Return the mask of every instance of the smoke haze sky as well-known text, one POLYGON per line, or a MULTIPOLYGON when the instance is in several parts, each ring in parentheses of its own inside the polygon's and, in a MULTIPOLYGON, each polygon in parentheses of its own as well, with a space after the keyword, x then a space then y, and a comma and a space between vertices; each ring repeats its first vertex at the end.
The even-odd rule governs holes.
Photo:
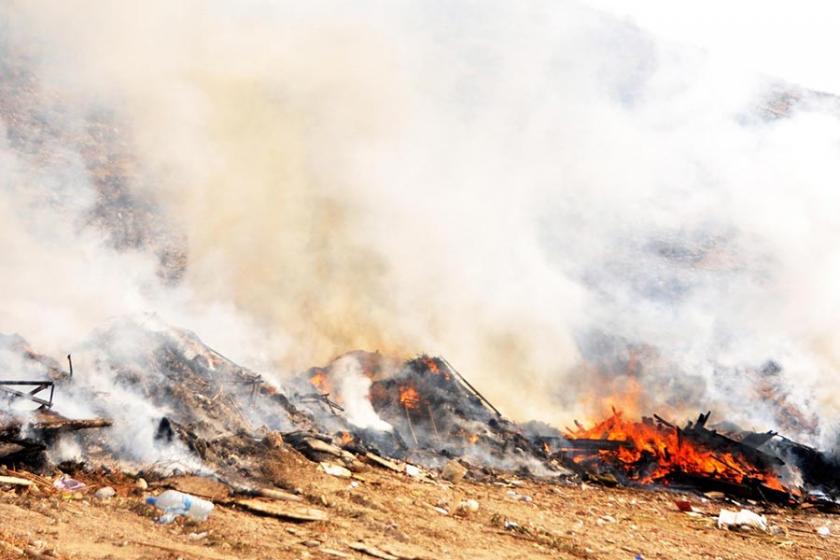
POLYGON ((723 0, 711 0, 696 3, 672 2, 665 0, 583 0, 586 4, 628 19, 662 38, 702 48, 713 56, 736 63, 740 66, 819 90, 835 92, 840 91, 840 72, 837 68, 835 55, 840 49, 840 40, 836 31, 840 25, 840 6, 829 0, 741 0, 734 2, 723 0))
MULTIPOLYGON (((44 144, 70 164, 47 164, 6 140, 0 146, 3 263, 1 331, 18 332, 59 356, 99 324, 119 315, 151 311, 204 337, 214 348, 260 371, 295 372, 356 348, 406 355, 421 352, 445 355, 509 415, 559 422, 599 412, 605 394, 620 394, 634 376, 646 390, 640 408, 689 413, 711 406, 734 419, 761 428, 777 426, 787 405, 823 419, 813 438, 831 437, 839 412, 836 369, 840 363, 838 216, 840 123, 827 102, 772 120, 763 113, 772 83, 722 57, 679 45, 574 2, 145 2, 128 11, 121 2, 13 2, 1 8, 9 52, 21 53, 63 119, 52 124, 62 135, 44 144), (65 140, 83 132, 91 114, 108 113, 133 157, 130 189, 156 202, 155 219, 186 245, 187 265, 177 285, 161 283, 151 252, 114 250, 87 218, 97 198, 87 153, 65 140), (755 374, 771 358, 782 364, 782 372, 769 380, 755 374)), ((757 45, 772 28, 755 26, 757 45)))

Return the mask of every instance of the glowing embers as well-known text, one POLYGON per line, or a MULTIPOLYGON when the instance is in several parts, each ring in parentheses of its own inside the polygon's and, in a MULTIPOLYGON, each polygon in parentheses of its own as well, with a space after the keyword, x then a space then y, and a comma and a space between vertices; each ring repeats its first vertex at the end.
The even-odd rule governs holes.
POLYGON ((782 499, 790 493, 773 471, 783 463, 777 458, 736 440, 704 427, 709 414, 701 415, 695 424, 690 422, 682 429, 660 418, 644 418, 641 422, 626 420, 620 411, 613 409, 613 414, 590 428, 580 426, 566 434, 567 442, 559 445, 563 454, 586 472, 611 473, 623 480, 644 484, 690 484, 696 486, 713 486, 718 482, 733 486, 742 486, 746 494, 752 492, 759 496, 773 492, 773 498, 782 499))

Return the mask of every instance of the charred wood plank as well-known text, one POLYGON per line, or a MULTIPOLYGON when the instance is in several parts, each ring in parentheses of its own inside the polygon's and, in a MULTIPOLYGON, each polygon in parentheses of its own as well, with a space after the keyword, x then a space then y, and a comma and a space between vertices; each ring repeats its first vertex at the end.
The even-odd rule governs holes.
POLYGON ((694 489, 702 492, 719 491, 731 496, 781 504, 790 504, 794 499, 791 494, 771 488, 765 485, 759 479, 745 478, 742 483, 694 474, 685 473, 681 471, 673 471, 664 479, 670 487, 677 488, 694 489))

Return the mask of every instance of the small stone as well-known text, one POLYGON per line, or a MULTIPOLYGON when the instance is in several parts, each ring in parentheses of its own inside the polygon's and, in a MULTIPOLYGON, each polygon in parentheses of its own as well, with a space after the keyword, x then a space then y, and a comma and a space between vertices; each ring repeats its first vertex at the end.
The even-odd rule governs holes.
POLYGON ((112 498, 116 493, 114 489, 109 486, 105 486, 107 487, 103 487, 96 491, 95 496, 98 499, 103 500, 112 498))
POLYGON ((452 483, 456 484, 462 480, 468 472, 467 469, 456 460, 450 460, 444 467, 441 472, 441 478, 452 483))
POLYGON ((473 499, 469 499, 459 502, 456 507, 456 512, 463 515, 466 515, 477 512, 479 509, 479 502, 473 499))

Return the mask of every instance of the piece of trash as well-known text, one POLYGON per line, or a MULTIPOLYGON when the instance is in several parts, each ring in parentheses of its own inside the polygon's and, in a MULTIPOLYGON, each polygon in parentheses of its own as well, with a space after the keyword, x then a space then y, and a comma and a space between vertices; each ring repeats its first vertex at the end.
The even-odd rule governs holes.
POLYGON ((424 476, 423 472, 420 468, 410 464, 405 464, 405 470, 406 474, 412 477, 417 478, 424 476))
POLYGON ((65 474, 62 474, 52 485, 57 489, 66 492, 76 492, 85 488, 85 484, 72 478, 65 474))
POLYGON ((641 553, 636 553, 634 557, 634 560, 644 560, 644 558, 641 553))
POLYGON ((109 499, 116 495, 114 488, 108 486, 98 489, 95 493, 95 498, 102 500, 109 499))
POLYGON ((479 502, 473 499, 469 499, 459 502, 456 507, 456 512, 460 514, 464 515, 477 512, 479 509, 479 502))
POLYGON ((817 529, 817 533, 822 537, 828 537, 832 534, 828 526, 822 526, 817 529))
POLYGON ((750 527, 759 529, 763 531, 767 531, 767 521, 765 516, 760 516, 749 510, 743 509, 738 512, 722 509, 719 514, 717 522, 718 528, 745 527, 750 527))
POLYGON ((505 530, 517 530, 520 528, 519 524, 513 521, 505 519, 503 525, 505 530))
POLYGON ((173 490, 168 490, 156 497, 152 496, 146 497, 146 503, 154 506, 164 511, 164 515, 159 518, 158 522, 164 524, 170 523, 179 516, 183 515, 197 521, 205 521, 215 506, 212 502, 187 494, 173 490))
POLYGON ((519 494, 512 490, 507 491, 507 496, 514 500, 526 502, 531 502, 534 500, 531 496, 519 494))
POLYGON ((192 541, 202 540, 208 536, 208 532, 204 531, 206 532, 197 533, 193 532, 188 535, 188 539, 192 541))
POLYGON ((145 479, 142 478, 138 478, 135 483, 135 487, 141 490, 142 491, 146 491, 144 490, 148 489, 148 484, 145 479))
POLYGON ((674 502, 680 512, 694 512, 691 502, 687 500, 674 500, 674 502))
POLYGON ((349 478, 353 475, 350 470, 344 467, 331 463, 323 462, 319 464, 321 470, 325 473, 336 477, 345 478, 349 478))

